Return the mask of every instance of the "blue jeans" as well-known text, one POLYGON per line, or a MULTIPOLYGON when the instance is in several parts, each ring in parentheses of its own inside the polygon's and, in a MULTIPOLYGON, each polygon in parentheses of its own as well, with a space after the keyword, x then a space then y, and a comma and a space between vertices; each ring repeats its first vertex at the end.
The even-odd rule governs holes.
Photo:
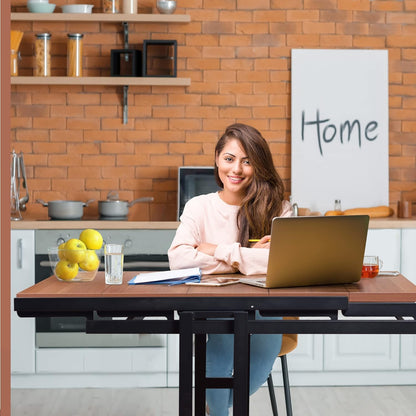
MULTIPOLYGON (((275 360, 280 352, 282 340, 282 334, 252 334, 250 341, 250 384, 249 391, 250 395, 257 391, 267 379, 272 369, 275 360)), ((206 349, 206 373, 207 377, 231 377, 233 373, 233 348, 234 342, 232 334, 209 334, 206 349)), ((232 406, 233 400, 232 389, 207 389, 206 393, 206 397, 210 412, 210 416, 228 416, 228 409, 232 406)), ((261 317, 256 311, 256 319, 282 319, 274 317, 261 317)))

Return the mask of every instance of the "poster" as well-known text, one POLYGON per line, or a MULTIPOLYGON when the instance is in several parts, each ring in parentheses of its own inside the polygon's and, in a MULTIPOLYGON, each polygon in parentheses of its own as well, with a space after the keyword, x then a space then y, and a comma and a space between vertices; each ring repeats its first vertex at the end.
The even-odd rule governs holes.
POLYGON ((389 204, 388 149, 388 55, 386 50, 298 50, 292 50, 292 91, 291 180, 292 198, 299 206, 323 213, 334 208, 334 200, 340 198, 342 209, 385 205, 389 204))

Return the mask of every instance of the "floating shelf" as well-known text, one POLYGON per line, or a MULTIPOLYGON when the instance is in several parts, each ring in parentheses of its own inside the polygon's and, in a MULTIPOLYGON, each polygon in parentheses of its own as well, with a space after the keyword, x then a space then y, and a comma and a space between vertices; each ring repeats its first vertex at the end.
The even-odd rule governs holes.
MULTIPOLYGON (((128 109, 127 100, 128 90, 129 86, 190 86, 190 78, 162 77, 67 77, 63 76, 57 77, 16 76, 18 77, 11 77, 11 85, 78 85, 123 86, 123 123, 127 125, 127 113, 128 109)), ((124 44, 126 50, 128 47, 128 41, 129 23, 189 23, 191 19, 189 15, 175 14, 121 14, 96 13, 81 14, 77 13, 11 13, 11 21, 68 22, 114 22, 123 24, 124 44)))
POLYGON ((14 77, 11 77, 11 84, 14 85, 103 85, 126 86, 190 86, 191 82, 190 78, 162 77, 77 77, 55 76, 44 77, 26 76, 18 76, 14 77))
POLYGON ((82 21, 115 22, 160 23, 187 23, 191 20, 189 15, 179 14, 173 14, 169 15, 165 14, 123 14, 93 13, 84 14, 80 13, 11 13, 11 21, 82 21))

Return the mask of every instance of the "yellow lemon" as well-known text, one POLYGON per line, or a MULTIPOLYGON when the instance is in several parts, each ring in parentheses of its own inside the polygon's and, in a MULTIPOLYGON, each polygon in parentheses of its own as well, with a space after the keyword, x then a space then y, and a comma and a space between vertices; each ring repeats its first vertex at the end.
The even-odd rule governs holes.
POLYGON ((57 264, 55 270, 55 275, 60 279, 67 281, 74 279, 77 275, 79 270, 79 267, 77 263, 71 263, 67 260, 60 260, 57 264))
POLYGON ((79 263, 79 267, 82 269, 86 271, 93 271, 98 269, 100 261, 97 255, 94 250, 87 250, 85 258, 82 262, 79 263))
POLYGON ((78 239, 73 238, 67 241, 64 247, 65 251, 65 259, 66 259, 71 263, 78 263, 83 261, 86 255, 86 247, 85 243, 78 239))
POLYGON ((103 238, 101 234, 97 230, 91 229, 86 229, 81 232, 81 233, 79 237, 80 240, 84 242, 87 248, 91 250, 97 250, 101 249, 103 242, 103 238))

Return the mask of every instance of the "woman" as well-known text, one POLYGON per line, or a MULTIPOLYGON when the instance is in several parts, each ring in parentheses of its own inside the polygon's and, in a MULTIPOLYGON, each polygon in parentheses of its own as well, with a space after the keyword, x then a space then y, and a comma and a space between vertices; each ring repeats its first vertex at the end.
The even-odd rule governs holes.
MULTIPOLYGON (((275 216, 291 216, 292 212, 290 204, 283 200, 284 185, 273 164, 272 156, 267 142, 255 128, 242 124, 230 125, 217 143, 215 150, 215 178, 221 189, 219 192, 198 196, 190 200, 185 206, 176 235, 168 252, 171 269, 199 267, 204 274, 217 274, 241 272, 246 275, 266 274, 269 251, 271 222, 275 216), (250 244, 250 239, 260 239, 254 244, 250 244)), ((271 335, 256 334, 251 337, 250 352, 250 394, 254 393, 267 379, 281 346, 281 334, 271 335)), ((233 369, 233 336, 229 334, 209 334, 207 344, 207 377, 231 377, 233 369)), ((210 416, 227 416, 232 403, 232 392, 227 389, 208 389, 207 400, 210 416)), ((260 315, 256 313, 256 319, 263 319, 260 315)))

